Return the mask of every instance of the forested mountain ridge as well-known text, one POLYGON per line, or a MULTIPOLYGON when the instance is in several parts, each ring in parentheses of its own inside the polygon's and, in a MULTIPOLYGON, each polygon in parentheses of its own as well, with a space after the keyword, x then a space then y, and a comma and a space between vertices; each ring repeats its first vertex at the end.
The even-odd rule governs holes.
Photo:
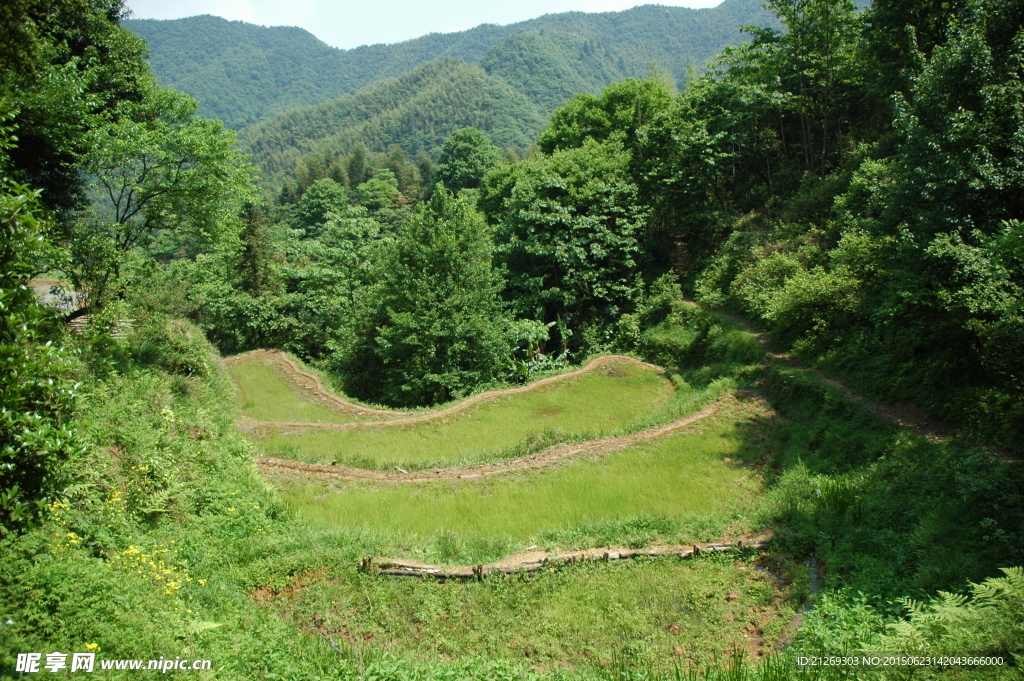
POLYGON ((544 124, 547 116, 529 98, 500 78, 490 76, 480 67, 458 59, 442 58, 423 65, 403 76, 363 92, 335 99, 314 106, 298 108, 239 131, 238 143, 241 148, 263 172, 264 178, 271 187, 279 184, 304 156, 311 154, 335 156, 347 151, 360 142, 377 151, 384 151, 397 142, 409 155, 424 150, 436 155, 445 139, 454 130, 469 126, 485 130, 496 143, 504 147, 525 149, 544 124))
POLYGON ((682 80, 691 64, 698 68, 725 47, 743 41, 742 24, 773 25, 776 19, 762 9, 759 0, 727 0, 717 7, 702 10, 647 5, 620 12, 591 13, 575 12, 552 14, 506 26, 486 24, 459 33, 435 33, 396 44, 363 46, 349 50, 333 49, 302 29, 287 27, 262 27, 206 15, 176 20, 124 20, 121 25, 148 40, 151 65, 162 85, 187 92, 200 101, 199 114, 223 120, 228 127, 239 128, 293 108, 313 104, 354 92, 404 74, 423 63, 445 56, 476 63, 516 33, 567 33, 588 47, 579 53, 581 71, 592 71, 585 80, 598 79, 600 88, 618 78, 644 76, 653 60, 682 80), (608 51, 615 53, 610 72, 607 58, 608 51))

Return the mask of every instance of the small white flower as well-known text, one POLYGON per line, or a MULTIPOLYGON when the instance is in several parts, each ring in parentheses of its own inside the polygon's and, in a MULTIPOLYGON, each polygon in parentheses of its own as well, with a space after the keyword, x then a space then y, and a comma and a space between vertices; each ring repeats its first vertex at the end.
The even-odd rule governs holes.
POLYGON ((14 624, 14 620, 9 618, 8 618, 5 623, 8 626, 13 626, 14 624))

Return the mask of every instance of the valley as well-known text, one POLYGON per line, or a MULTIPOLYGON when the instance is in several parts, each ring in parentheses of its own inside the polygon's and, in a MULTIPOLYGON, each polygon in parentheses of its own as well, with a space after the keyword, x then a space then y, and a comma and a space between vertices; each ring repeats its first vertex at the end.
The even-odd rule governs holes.
POLYGON ((1024 235, 1022 147, 1024 4, 1007 0, 875 0, 730 0, 703 10, 648 5, 617 12, 572 12, 340 51, 300 29, 233 22, 209 15, 164 21, 130 18, 120 0, 16 0, 0 6, 0 681, 93 668, 109 679, 187 673, 181 662, 205 661, 195 678, 386 681, 871 681, 1019 679, 1024 657, 1024 235), (800 662, 835 655, 858 662, 825 668, 800 662), (880 670, 860 663, 875 653, 899 658, 880 670))

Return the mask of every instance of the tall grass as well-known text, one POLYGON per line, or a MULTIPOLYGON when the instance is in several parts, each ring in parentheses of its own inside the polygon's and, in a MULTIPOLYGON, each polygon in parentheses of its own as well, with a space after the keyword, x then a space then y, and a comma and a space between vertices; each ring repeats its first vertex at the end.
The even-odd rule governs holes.
POLYGON ((351 484, 338 489, 326 489, 315 485, 287 487, 282 493, 299 515, 326 526, 384 529, 421 539, 446 532, 462 536, 489 536, 518 542, 538 536, 542 531, 645 514, 675 517, 713 513, 728 504, 744 503, 759 487, 759 479, 748 470, 722 460, 738 450, 742 437, 735 422, 739 406, 682 431, 592 460, 580 460, 551 469, 491 479, 399 486, 351 484))
POLYGON ((532 391, 494 399, 455 415, 407 426, 387 426, 349 431, 308 431, 297 434, 274 432, 263 437, 257 445, 264 454, 314 463, 339 462, 374 468, 399 466, 412 468, 480 462, 522 455, 532 439, 541 448, 555 442, 596 437, 616 432, 665 408, 673 402, 676 390, 672 382, 656 371, 627 364, 606 366, 590 374, 545 386, 532 391))
POLYGON ((343 423, 355 421, 359 418, 302 395, 278 370, 256 359, 245 359, 228 365, 227 370, 236 387, 235 400, 236 413, 246 419, 262 421, 281 421, 331 423, 343 423))
POLYGON ((367 576, 349 568, 335 571, 325 579, 271 605, 286 610, 296 625, 334 632, 354 649, 387 647, 413 664, 420 660, 484 658, 497 661, 529 663, 536 669, 576 669, 579 679, 605 673, 612 665, 663 673, 688 664, 706 666, 729 656, 730 650, 761 646, 769 650, 794 613, 787 587, 765 572, 754 569, 748 557, 720 555, 685 561, 673 558, 604 564, 579 564, 530 576, 495 576, 480 582, 424 582, 367 576))

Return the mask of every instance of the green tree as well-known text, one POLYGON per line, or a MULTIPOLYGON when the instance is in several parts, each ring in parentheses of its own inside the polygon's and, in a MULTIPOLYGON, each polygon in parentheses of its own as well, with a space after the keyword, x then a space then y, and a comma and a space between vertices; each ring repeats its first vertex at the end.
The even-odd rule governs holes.
POLYGON ((615 134, 623 135, 627 146, 632 149, 638 131, 643 127, 650 124, 670 106, 672 99, 669 84, 662 78, 650 78, 642 80, 630 79, 610 85, 603 90, 600 96, 582 94, 575 96, 553 114, 551 122, 538 136, 538 145, 546 154, 557 150, 581 146, 587 139, 604 140, 615 134))
MULTIPOLYGON (((590 326, 603 327, 631 310, 642 289, 638 282, 642 255, 639 240, 646 224, 646 210, 638 204, 638 191, 629 174, 631 156, 618 138, 603 142, 587 139, 581 146, 534 156, 519 164, 498 169, 486 178, 481 194, 481 205, 496 228, 496 255, 509 272, 507 293, 519 316, 532 318, 540 307, 543 311, 541 322, 561 320, 577 331, 590 326)), ((573 342, 578 346, 583 334, 575 333, 573 342)))
POLYGON ((368 159, 369 153, 365 145, 361 142, 356 144, 347 158, 347 175, 349 179, 350 186, 355 187, 369 179, 369 170, 368 159))
POLYGON ((215 243, 236 225, 240 207, 254 196, 251 167, 233 147, 234 136, 217 121, 194 118, 195 101, 179 93, 153 87, 142 102, 125 103, 124 108, 130 112, 116 122, 92 131, 91 151, 85 158, 81 170, 92 180, 94 204, 75 221, 71 242, 77 265, 72 270, 73 282, 79 290, 89 291, 89 305, 98 304, 116 292, 126 255, 137 247, 147 245, 153 237, 172 232, 176 239, 192 241, 193 248, 215 243))
POLYGON ((950 19, 947 42, 933 49, 905 95, 897 93, 894 125, 899 142, 887 168, 886 182, 867 191, 851 192, 845 204, 868 233, 893 245, 880 253, 875 265, 889 276, 871 279, 871 295, 893 320, 871 334, 875 341, 862 349, 881 373, 891 377, 887 391, 900 396, 909 395, 947 418, 961 420, 969 413, 972 428, 999 435, 1006 446, 1016 446, 1015 430, 1005 419, 1024 423, 1024 347, 1024 285, 1017 262, 1008 257, 1007 238, 1024 215, 1019 197, 1024 191, 1024 129, 1023 46, 1018 37, 1004 29, 998 3, 982 3, 963 19, 950 19), (958 384, 960 397, 954 402, 940 386, 958 384))
POLYGON ((358 203, 372 212, 396 208, 402 200, 399 189, 399 183, 393 172, 388 169, 380 169, 371 179, 359 185, 355 192, 358 203))
POLYGON ((474 387, 496 377, 508 353, 504 311, 498 295, 501 285, 497 271, 492 266, 492 244, 489 230, 481 215, 463 199, 457 198, 439 185, 431 198, 400 231, 379 268, 379 284, 365 295, 363 316, 358 325, 355 341, 343 366, 346 390, 363 398, 403 406, 426 405, 447 401, 466 394, 474 387))
POLYGON ((253 295, 261 295, 272 288, 274 276, 272 261, 272 247, 269 227, 263 207, 253 203, 247 203, 242 210, 242 229, 240 235, 242 247, 239 253, 237 270, 240 277, 242 290, 253 295))
POLYGON ((490 170, 498 166, 503 160, 503 152, 482 132, 475 128, 463 128, 452 133, 445 142, 440 154, 435 177, 451 191, 456 192, 464 188, 478 188, 485 174, 490 170))
POLYGON ((422 189, 422 199, 426 200, 430 198, 430 194, 435 186, 436 165, 430 155, 424 150, 420 150, 417 159, 417 168, 420 182, 422 189))
POLYGON ((769 0, 766 6, 776 12, 785 26, 785 31, 750 28, 756 38, 749 47, 738 49, 743 65, 737 72, 751 69, 762 84, 773 84, 783 97, 783 105, 799 122, 794 139, 798 139, 806 170, 825 176, 829 170, 838 166, 843 150, 841 139, 851 128, 853 114, 862 96, 859 89, 864 80, 864 62, 860 56, 863 21, 852 0, 769 0))
POLYGON ((328 177, 336 182, 341 186, 347 189, 351 186, 350 180, 348 174, 348 166, 343 157, 338 157, 332 161, 328 169, 328 177))
POLYGON ((409 162, 404 151, 401 146, 394 144, 389 151, 383 165, 387 169, 391 171, 397 180, 399 190, 406 196, 416 198, 417 172, 416 165, 409 162))
POLYGON ((4 3, 0 15, 4 35, 0 52, 0 99, 6 109, 15 113, 18 143, 8 150, 8 176, 40 191, 42 206, 62 213, 78 209, 87 202, 79 159, 93 148, 96 138, 92 132, 124 117, 123 102, 141 100, 153 84, 147 65, 145 41, 116 25, 122 14, 122 3, 115 0, 19 0, 4 3))
POLYGON ((349 202, 348 193, 343 186, 328 177, 316 181, 305 191, 298 203, 294 227, 304 230, 307 236, 316 236, 323 228, 327 221, 330 214, 340 212, 349 202))

